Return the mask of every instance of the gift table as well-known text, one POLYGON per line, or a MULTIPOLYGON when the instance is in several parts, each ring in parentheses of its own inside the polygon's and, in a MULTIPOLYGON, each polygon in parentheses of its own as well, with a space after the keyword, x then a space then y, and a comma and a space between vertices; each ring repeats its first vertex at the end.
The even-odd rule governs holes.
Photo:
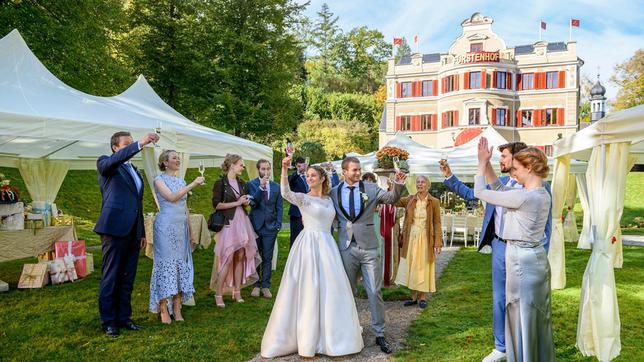
POLYGON ((34 257, 44 252, 52 250, 55 242, 60 240, 67 241, 77 239, 75 229, 73 225, 61 225, 59 226, 54 226, 37 229, 29 229, 10 231, 0 231, 0 262, 30 257, 34 257))
MULTIPOLYGON (((197 244, 207 248, 211 245, 212 240, 205 217, 201 214, 190 214, 190 222, 195 240, 197 244)), ((155 216, 146 215, 144 221, 146 239, 147 243, 145 255, 152 259, 153 257, 153 246, 154 240, 153 227, 155 216)))

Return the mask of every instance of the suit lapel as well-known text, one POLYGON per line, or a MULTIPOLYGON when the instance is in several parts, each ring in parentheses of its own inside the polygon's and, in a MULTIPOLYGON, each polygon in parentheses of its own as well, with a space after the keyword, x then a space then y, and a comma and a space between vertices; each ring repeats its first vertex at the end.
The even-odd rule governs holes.
POLYGON ((349 216, 346 212, 343 205, 342 200, 342 191, 344 184, 344 182, 343 182, 339 184, 337 188, 337 195, 338 205, 340 210, 342 214, 347 220, 351 220, 349 216))
POLYGON ((119 167, 119 171, 124 179, 125 179, 128 185, 133 192, 138 195, 139 193, 137 189, 131 173, 130 173, 125 164, 123 164, 119 167))
POLYGON ((365 210, 365 203, 363 199, 362 198, 362 194, 365 193, 364 181, 360 181, 359 184, 359 193, 358 197, 360 198, 360 203, 361 207, 360 212, 356 217, 354 221, 354 222, 358 220, 363 214, 365 210))

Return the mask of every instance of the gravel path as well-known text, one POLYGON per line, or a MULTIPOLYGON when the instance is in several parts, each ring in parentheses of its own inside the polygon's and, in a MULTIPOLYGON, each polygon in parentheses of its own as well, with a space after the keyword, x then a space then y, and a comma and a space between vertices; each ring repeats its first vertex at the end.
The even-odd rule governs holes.
MULTIPOLYGON (((330 357, 321 355, 311 358, 303 358, 296 354, 284 357, 273 359, 275 361, 314 361, 318 362, 327 361, 388 361, 390 356, 381 352, 379 347, 375 343, 375 337, 371 329, 371 319, 367 299, 357 299, 357 307, 362 328, 365 347, 359 354, 339 357, 330 357)), ((409 326, 417 317, 421 312, 420 308, 406 308, 402 305, 402 301, 385 301, 386 321, 386 336, 387 340, 392 346, 395 351, 403 348, 403 344, 406 337, 409 326)), ((452 248, 444 248, 438 257, 436 263, 436 279, 439 279, 446 265, 448 264, 459 248, 454 247, 452 248)), ((258 354, 251 360, 252 362, 266 361, 258 354)), ((431 295, 428 299, 429 304, 431 304, 431 295)), ((440 288, 440 283, 437 283, 437 288, 440 288)))

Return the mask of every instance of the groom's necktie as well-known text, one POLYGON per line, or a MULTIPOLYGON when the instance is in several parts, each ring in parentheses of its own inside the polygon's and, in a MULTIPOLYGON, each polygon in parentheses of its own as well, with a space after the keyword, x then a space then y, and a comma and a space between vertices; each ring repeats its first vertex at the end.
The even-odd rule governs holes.
POLYGON ((349 198, 349 213, 351 220, 351 221, 355 220, 355 207, 354 192, 355 186, 348 186, 349 191, 350 189, 349 198))

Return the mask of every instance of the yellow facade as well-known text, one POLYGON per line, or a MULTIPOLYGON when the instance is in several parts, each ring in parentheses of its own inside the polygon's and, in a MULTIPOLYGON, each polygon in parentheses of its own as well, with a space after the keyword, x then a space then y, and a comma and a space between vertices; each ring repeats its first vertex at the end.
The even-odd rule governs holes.
POLYGON ((411 59, 389 60, 387 76, 387 98, 384 117, 380 127, 379 138, 380 147, 384 146, 400 129, 405 132, 415 141, 430 147, 440 148, 453 146, 457 136, 465 129, 493 127, 509 141, 522 141, 529 145, 548 147, 558 138, 574 133, 577 128, 579 97, 579 74, 583 61, 576 55, 576 42, 558 43, 539 42, 525 46, 507 47, 504 41, 492 31, 492 19, 476 13, 461 23, 464 32, 450 47, 446 54, 413 54, 411 59))

